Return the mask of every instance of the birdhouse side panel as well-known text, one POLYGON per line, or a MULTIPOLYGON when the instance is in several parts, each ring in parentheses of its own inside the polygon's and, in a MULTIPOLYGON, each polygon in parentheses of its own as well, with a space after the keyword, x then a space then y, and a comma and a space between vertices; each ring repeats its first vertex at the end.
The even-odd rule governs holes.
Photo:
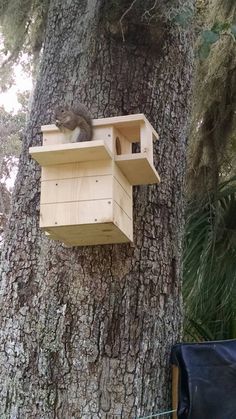
POLYGON ((114 203, 114 213, 113 211, 114 216, 113 221, 116 226, 125 234, 129 241, 133 241, 133 221, 125 212, 115 201, 114 203))
POLYGON ((133 212, 132 207, 132 197, 128 195, 128 194, 118 181, 114 177, 114 183, 113 196, 114 202, 116 202, 119 206, 127 215, 130 219, 131 221, 133 212))
POLYGON ((133 191, 132 186, 128 180, 124 175, 118 166, 116 162, 113 162, 113 175, 114 177, 119 183, 129 196, 132 198, 133 191))
POLYGON ((133 241, 133 206, 132 187, 115 162, 113 162, 114 188, 113 186, 114 213, 113 211, 114 220, 114 224, 125 234, 129 241, 133 241))

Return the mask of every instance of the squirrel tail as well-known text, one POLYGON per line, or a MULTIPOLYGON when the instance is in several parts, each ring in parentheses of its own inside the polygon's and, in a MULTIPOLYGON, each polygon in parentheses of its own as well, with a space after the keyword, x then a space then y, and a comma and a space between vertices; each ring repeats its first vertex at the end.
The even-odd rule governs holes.
POLYGON ((80 132, 77 139, 77 142, 89 141, 92 140, 92 126, 91 126, 84 120, 82 124, 80 126, 80 132))

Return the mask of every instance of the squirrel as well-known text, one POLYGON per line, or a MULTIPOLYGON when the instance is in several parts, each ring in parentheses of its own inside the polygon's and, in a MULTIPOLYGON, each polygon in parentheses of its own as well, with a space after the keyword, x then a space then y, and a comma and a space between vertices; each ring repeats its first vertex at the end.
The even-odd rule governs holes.
POLYGON ((74 130, 75 128, 79 128, 80 132, 76 138, 76 142, 88 141, 92 140, 93 132, 92 127, 92 123, 91 118, 87 109, 83 104, 79 103, 75 106, 70 108, 68 105, 56 108, 55 112, 56 122, 56 126, 59 128, 66 128, 70 130, 74 130))

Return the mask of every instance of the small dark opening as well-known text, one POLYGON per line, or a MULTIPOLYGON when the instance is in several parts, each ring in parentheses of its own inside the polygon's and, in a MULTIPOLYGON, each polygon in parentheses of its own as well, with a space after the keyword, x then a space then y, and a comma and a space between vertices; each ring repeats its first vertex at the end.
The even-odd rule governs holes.
POLYGON ((132 143, 132 154, 139 153, 140 153, 141 149, 140 144, 140 142, 136 142, 132 143))

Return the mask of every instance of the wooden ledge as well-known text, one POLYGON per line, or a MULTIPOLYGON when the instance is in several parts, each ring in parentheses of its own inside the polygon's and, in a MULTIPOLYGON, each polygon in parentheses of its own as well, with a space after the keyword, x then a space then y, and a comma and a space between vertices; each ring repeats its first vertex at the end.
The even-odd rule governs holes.
MULTIPOLYGON (((89 141, 77 143, 70 143, 30 147, 29 152, 34 159, 42 166, 46 166, 66 163, 70 163, 88 161, 94 161, 112 159, 113 157, 108 147, 105 142, 101 140, 95 141, 89 141)), ((53 130, 53 126, 49 126, 52 130, 53 130)))
POLYGON ((115 161, 117 165, 128 180, 131 185, 140 185, 149 184, 160 183, 160 178, 154 166, 150 162, 146 154, 144 153, 133 153, 135 154, 130 154, 115 156, 115 161))

